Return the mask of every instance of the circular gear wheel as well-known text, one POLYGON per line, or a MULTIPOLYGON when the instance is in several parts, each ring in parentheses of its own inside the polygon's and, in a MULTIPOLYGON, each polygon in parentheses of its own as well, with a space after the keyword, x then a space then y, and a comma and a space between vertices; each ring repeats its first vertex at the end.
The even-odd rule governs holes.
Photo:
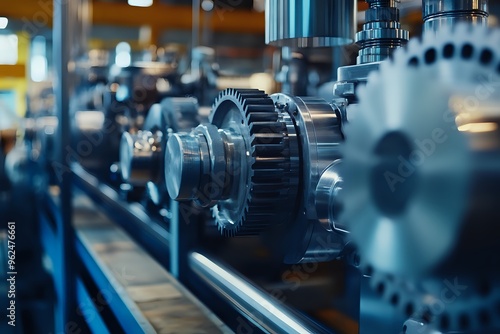
POLYGON ((498 167, 500 163, 500 111, 500 32, 486 28, 461 25, 452 30, 442 31, 437 35, 424 35, 422 41, 411 40, 407 48, 396 51, 393 60, 382 64, 379 71, 370 75, 366 86, 358 88, 359 110, 352 122, 345 126, 344 164, 345 168, 343 202, 344 210, 340 219, 350 229, 352 239, 369 269, 373 287, 393 304, 401 307, 409 317, 418 310, 424 310, 421 316, 443 331, 483 330, 499 327, 500 284, 490 277, 499 270, 498 247, 500 213, 498 209, 500 178, 498 167), (465 292, 456 289, 455 282, 461 287, 465 286, 465 292), (438 312, 432 305, 444 306, 438 312))
POLYGON ((500 284, 490 277, 476 278, 457 276, 451 276, 446 278, 411 280, 402 278, 370 269, 369 271, 371 288, 382 298, 398 309, 406 317, 421 320, 443 333, 498 333, 500 329, 500 284))
POLYGON ((291 210, 285 206, 295 203, 297 195, 296 187, 290 186, 297 183, 299 171, 298 160, 292 153, 298 152, 298 144, 294 135, 295 131, 294 125, 287 113, 276 108, 272 99, 262 91, 253 89, 229 89, 220 93, 214 104, 209 119, 212 124, 225 131, 227 136, 241 136, 243 140, 242 148, 245 152, 238 152, 238 147, 233 147, 241 161, 234 159, 232 163, 239 164, 241 172, 232 178, 239 178, 239 182, 233 182, 227 199, 219 201, 212 209, 219 228, 225 235, 255 235, 271 224, 277 224, 287 220, 291 210))

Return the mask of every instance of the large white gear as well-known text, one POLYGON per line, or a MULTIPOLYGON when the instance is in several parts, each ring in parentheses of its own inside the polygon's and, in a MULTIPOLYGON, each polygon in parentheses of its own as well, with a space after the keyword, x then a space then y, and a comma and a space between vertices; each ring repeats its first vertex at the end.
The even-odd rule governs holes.
POLYGON ((490 263, 499 259, 484 259, 476 254, 496 253, 493 246, 500 236, 499 215, 500 191, 488 190, 486 175, 491 176, 491 185, 500 181, 500 31, 460 24, 454 29, 424 35, 422 40, 411 40, 406 48, 395 51, 393 59, 382 64, 379 71, 371 74, 366 85, 358 90, 359 110, 345 127, 343 204, 344 208, 340 221, 347 226, 365 264, 375 274, 378 288, 383 281, 389 286, 378 291, 394 304, 405 306, 409 296, 422 296, 416 304, 425 304, 424 294, 435 297, 439 294, 439 283, 453 275, 467 277, 468 291, 460 301, 447 305, 445 310, 431 319, 441 328, 447 330, 465 330, 500 326, 493 305, 500 302, 499 294, 494 282, 488 281, 488 293, 478 297, 474 276, 490 278, 488 271, 495 267, 490 263), (394 288, 393 279, 380 279, 381 272, 408 279, 394 288), (461 272, 458 265, 461 260, 469 272, 461 272), (428 279, 429 274, 439 279, 428 279), (478 196, 482 190, 486 196, 478 196), (422 287, 414 282, 423 282, 422 287))

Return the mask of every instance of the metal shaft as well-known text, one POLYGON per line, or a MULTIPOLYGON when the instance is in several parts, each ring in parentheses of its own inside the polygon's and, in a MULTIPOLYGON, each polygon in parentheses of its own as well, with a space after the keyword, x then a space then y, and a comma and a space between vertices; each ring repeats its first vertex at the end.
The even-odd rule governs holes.
POLYGON ((321 327, 308 321, 298 314, 296 314, 285 305, 271 298, 258 288, 253 285, 228 268, 208 257, 199 253, 194 252, 189 255, 189 264, 192 270, 211 287, 220 294, 227 297, 241 313, 264 331, 272 333, 326 333, 327 331, 321 327))
POLYGON ((332 46, 349 44, 353 42, 356 24, 356 14, 357 2, 352 0, 316 0, 312 1, 308 0, 270 0, 266 2, 266 43, 278 46, 301 47, 315 47, 332 46))
POLYGON ((381 61, 390 56, 395 49, 405 45, 409 37, 408 31, 402 29, 399 20, 399 10, 396 6, 396 0, 365 0, 371 6, 365 13, 365 18, 366 22, 363 26, 363 30, 356 34, 356 42, 360 47, 359 54, 357 60, 357 64, 363 64, 381 61))
POLYGON ((466 22, 478 25, 487 25, 488 9, 488 0, 423 0, 422 11, 423 9, 424 31, 432 31, 436 32, 444 27, 450 27, 460 22, 466 22))

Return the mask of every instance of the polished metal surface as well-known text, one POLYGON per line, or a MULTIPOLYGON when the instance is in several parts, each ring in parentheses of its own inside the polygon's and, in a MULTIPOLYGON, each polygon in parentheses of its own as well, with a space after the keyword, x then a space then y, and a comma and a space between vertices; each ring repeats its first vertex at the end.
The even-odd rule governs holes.
MULTIPOLYGON (((228 90, 221 93, 214 106, 210 119, 212 124, 199 125, 192 133, 176 133, 169 139, 165 159, 165 178, 170 196, 177 200, 193 199, 204 205, 210 205, 219 229, 226 235, 252 235, 275 229, 281 229, 286 236, 284 256, 286 262, 323 261, 337 257, 345 245, 344 240, 336 232, 344 232, 339 225, 333 228, 333 233, 322 227, 318 222, 319 215, 328 221, 328 213, 317 214, 316 190, 321 177, 330 164, 340 158, 339 145, 343 140, 341 129, 340 110, 322 99, 307 97, 294 97, 283 94, 275 94, 269 97, 259 90, 228 90)), ((326 209, 319 204, 320 210, 326 209)))
POLYGON ((399 10, 396 5, 397 1, 366 0, 370 7, 365 13, 366 22, 363 26, 363 29, 356 34, 356 42, 360 47, 359 54, 357 58, 357 64, 363 64, 381 61, 391 56, 392 52, 398 48, 405 45, 409 38, 409 32, 401 27, 399 20, 399 10))
POLYGON ((233 304, 246 318, 250 319, 253 323, 266 332, 273 333, 326 333, 330 332, 311 321, 296 313, 286 306, 249 282, 244 278, 235 272, 207 256, 196 252, 189 253, 189 264, 192 270, 210 286, 216 291, 230 300, 233 304))
POLYGON ((159 103, 152 105, 145 119, 141 130, 133 133, 125 132, 122 136, 120 146, 120 169, 123 181, 132 186, 131 190, 138 187, 145 187, 147 198, 157 205, 168 205, 169 201, 166 185, 171 184, 172 178, 165 182, 164 161, 165 163, 164 153, 167 149, 168 136, 179 131, 189 131, 197 125, 202 118, 199 114, 197 99, 190 97, 169 97, 164 99, 159 103))
POLYGON ((171 136, 167 144, 167 148, 165 156, 165 179, 170 197, 177 200, 197 200, 205 205, 209 204, 214 200, 218 200, 222 198, 224 184, 225 184, 227 161, 222 137, 217 128, 213 124, 199 125, 192 133, 178 133, 171 136))
POLYGON ((289 263, 325 261, 336 258, 345 244, 341 236, 336 233, 329 232, 320 225, 319 218, 322 214, 318 214, 316 203, 316 190, 322 174, 330 164, 341 157, 339 147, 343 139, 341 128, 340 111, 322 99, 311 97, 295 97, 284 94, 272 94, 272 98, 278 108, 282 108, 288 112, 297 128, 298 138, 302 149, 298 157, 302 167, 301 181, 302 185, 299 195, 299 209, 295 217, 287 225, 286 239, 289 245, 293 245, 293 250, 286 253, 285 261, 289 263), (331 247, 324 247, 326 239, 331 247))
POLYGON ((343 66, 338 68, 338 78, 339 82, 342 81, 355 80, 362 81, 366 81, 368 76, 371 72, 379 69, 380 62, 370 62, 372 63, 353 65, 347 66, 343 66))
POLYGON ((316 219, 315 200, 315 190, 320 178, 322 172, 334 161, 340 158, 339 146, 343 140, 343 136, 340 130, 340 119, 336 109, 325 101, 323 99, 311 97, 294 97, 283 94, 273 94, 272 97, 275 104, 286 106, 286 110, 292 115, 294 122, 299 128, 299 138, 302 149, 302 155, 300 158, 304 171, 302 192, 308 219, 316 219))
POLYGON ((317 0, 313 1, 305 0, 270 0, 266 2, 266 43, 278 46, 301 47, 318 47, 335 46, 353 43, 356 24, 357 1, 351 0, 340 1, 322 0, 317 0))
POLYGON ((341 208, 338 197, 342 189, 343 181, 338 169, 341 162, 341 160, 337 160, 328 166, 322 174, 316 188, 316 198, 315 203, 319 222, 321 223, 326 230, 331 231, 336 230, 340 232, 347 232, 347 229, 338 223, 338 218, 341 208))
POLYGON ((194 192, 199 186, 201 170, 201 159, 199 153, 199 148, 197 138, 188 134, 173 134, 167 143, 167 148, 165 154, 165 180, 168 193, 171 198, 176 200, 191 199, 195 196, 194 192))
POLYGON ((163 135, 159 130, 154 133, 148 131, 138 131, 135 135, 124 131, 120 144, 120 169, 123 181, 133 185, 145 186, 147 182, 157 179, 160 169, 160 162, 161 144, 163 135))
POLYGON ((467 23, 486 26, 487 24, 488 12, 488 0, 423 0, 423 4, 422 8, 423 12, 424 27, 424 31, 430 31, 437 32, 445 28, 450 28, 459 23, 467 23))
POLYGON ((277 210, 295 199, 298 165, 288 155, 298 151, 293 124, 287 115, 276 110, 272 100, 260 90, 234 90, 230 89, 221 93, 215 103, 210 118, 211 124, 200 125, 189 134, 183 133, 173 135, 174 142, 169 142, 165 159, 167 188, 171 197, 179 200, 194 199, 203 206, 212 206, 213 214, 221 231, 226 234, 256 234, 269 224, 273 225, 286 220, 287 215, 283 215, 284 210, 277 210), (269 200, 276 196, 274 203, 269 200))

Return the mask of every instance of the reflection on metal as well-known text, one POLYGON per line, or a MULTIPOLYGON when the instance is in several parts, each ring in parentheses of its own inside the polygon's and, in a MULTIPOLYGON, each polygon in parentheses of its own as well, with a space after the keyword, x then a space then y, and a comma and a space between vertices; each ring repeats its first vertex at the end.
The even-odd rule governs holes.
POLYGON ((394 50, 406 44, 409 38, 409 34, 407 30, 402 29, 399 20, 399 9, 397 8, 396 1, 390 0, 383 1, 377 0, 365 0, 371 6, 365 13, 365 23, 362 30, 356 34, 356 43, 361 47, 357 60, 357 64, 363 64, 381 61, 389 57, 394 50))
POLYGON ((304 47, 336 46, 352 43, 356 25, 355 16, 356 14, 357 2, 353 0, 340 1, 322 0, 308 1, 310 0, 292 0, 288 1, 274 0, 270 0, 266 2, 266 43, 279 46, 304 47))
POLYGON ((403 326, 403 329, 404 333, 409 334, 443 334, 443 333, 435 329, 431 326, 422 321, 413 319, 408 319, 403 326))
POLYGON ((487 25, 488 9, 488 0, 423 0, 423 9, 424 31, 430 31, 437 32, 442 29, 452 27, 458 23, 463 22, 485 26, 487 25))
POLYGON ((266 331, 273 333, 327 333, 328 331, 309 321, 303 319, 286 306, 275 300, 266 293, 262 291, 234 272, 212 259, 199 253, 194 252, 189 255, 189 263, 192 270, 202 278, 205 282, 219 293, 229 299, 238 310, 256 325, 266 331))
POLYGON ((319 223, 320 222, 328 231, 335 230, 343 232, 347 232, 346 228, 340 225, 338 219, 340 208, 338 201, 338 196, 342 189, 343 181, 338 169, 341 162, 341 160, 336 160, 324 170, 318 183, 316 189, 316 200, 315 200, 319 223))
POLYGON ((163 135, 160 131, 153 133, 149 131, 138 131, 135 135, 124 131, 120 144, 120 168, 123 180, 129 184, 145 186, 148 181, 156 181, 160 170, 161 158, 161 143, 163 135))
POLYGON ((165 158, 165 178, 170 197, 177 200, 195 200, 203 206, 211 206, 213 215, 221 232, 226 235, 256 235, 277 228, 282 229, 284 259, 288 264, 304 261, 324 261, 337 257, 345 244, 339 234, 329 232, 319 225, 315 194, 322 172, 334 161, 340 158, 339 145, 344 139, 340 130, 340 110, 321 99, 305 97, 301 98, 276 93, 270 97, 258 90, 228 90, 221 93, 215 103, 210 118, 211 124, 202 124, 190 133, 175 133, 168 142, 165 158), (331 247, 322 246, 326 241, 331 247))

